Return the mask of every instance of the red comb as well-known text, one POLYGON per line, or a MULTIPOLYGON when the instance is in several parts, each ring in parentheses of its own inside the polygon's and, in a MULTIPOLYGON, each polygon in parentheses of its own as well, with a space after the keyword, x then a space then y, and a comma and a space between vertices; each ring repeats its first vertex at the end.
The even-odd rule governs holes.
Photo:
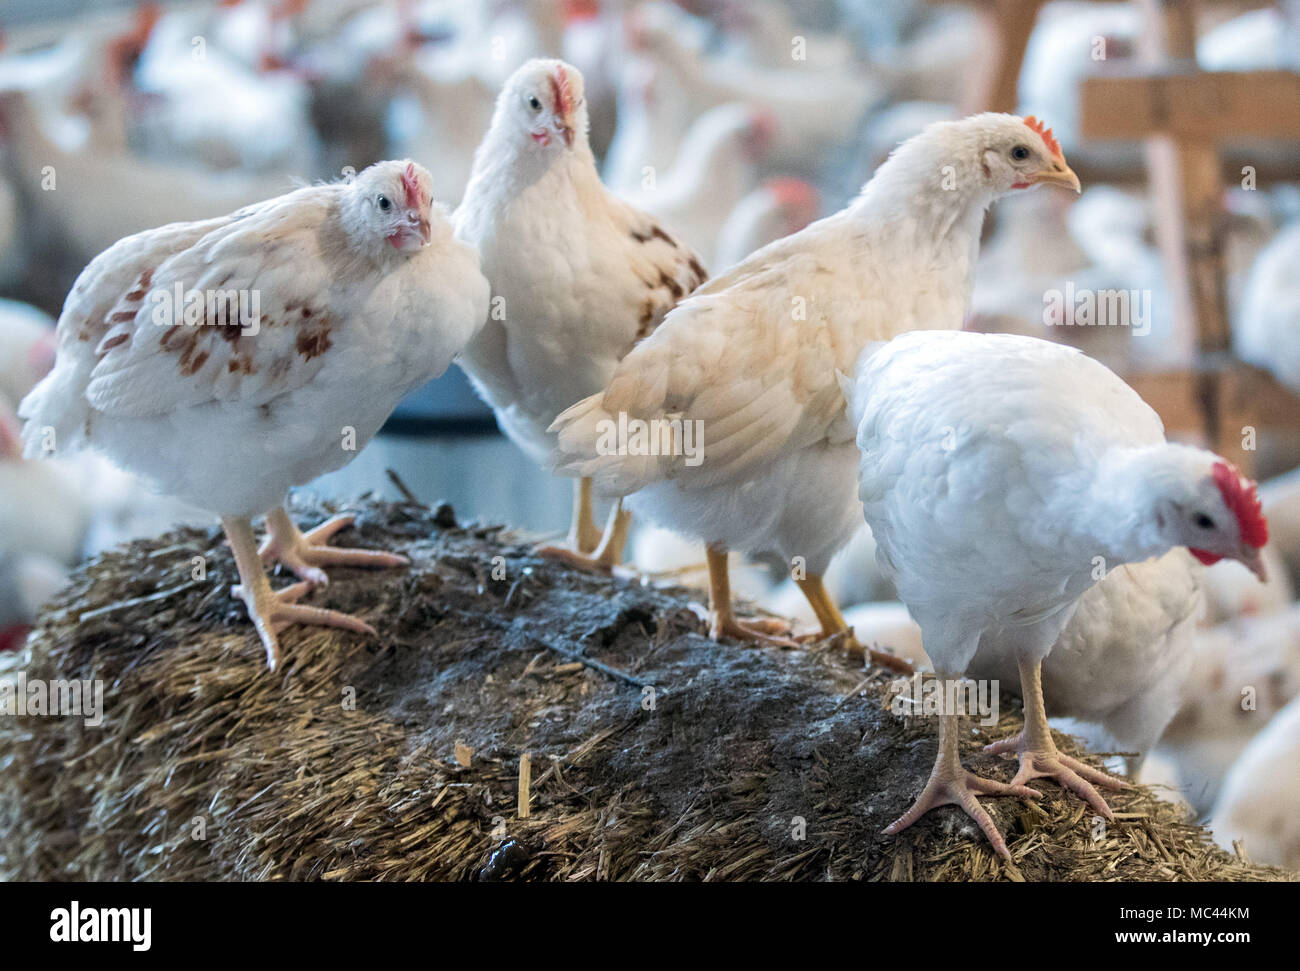
POLYGON ((563 115, 567 116, 572 113, 574 106, 572 90, 567 71, 563 65, 557 65, 552 81, 556 103, 563 115))
POLYGON ((1213 466, 1213 477, 1226 504, 1236 517, 1243 540, 1249 545, 1256 548, 1263 547, 1268 539, 1267 522, 1262 512, 1262 505, 1257 493, 1257 483, 1243 478, 1235 467, 1225 461, 1220 461, 1213 466))
POLYGON ((1043 123, 1031 115, 1023 119, 1025 125, 1038 134, 1053 155, 1059 158, 1063 157, 1059 143, 1053 135, 1051 129, 1045 127, 1043 123))
POLYGON ((409 162, 401 177, 407 207, 416 208, 421 204, 421 193, 418 178, 415 171, 414 164, 409 162))

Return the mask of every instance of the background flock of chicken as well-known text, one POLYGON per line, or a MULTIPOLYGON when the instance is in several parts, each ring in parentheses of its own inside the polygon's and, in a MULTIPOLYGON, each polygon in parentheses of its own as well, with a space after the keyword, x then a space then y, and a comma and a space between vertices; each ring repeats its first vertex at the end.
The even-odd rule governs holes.
MULTIPOLYGON (((894 148, 935 121, 953 119, 975 66, 972 13, 962 5, 842 0, 480 0, 250 0, 99 10, 73 23, 6 23, 0 66, 0 304, 0 648, 16 647, 40 606, 81 559, 118 542, 211 514, 156 495, 92 451, 44 463, 22 458, 16 407, 55 363, 54 320, 83 266, 122 237, 166 224, 216 218, 310 182, 355 175, 377 160, 412 158, 428 170, 434 199, 453 210, 463 199, 500 90, 530 57, 561 57, 580 71, 591 146, 604 185, 655 221, 628 227, 633 240, 663 225, 714 278, 762 247, 845 207, 894 148)), ((1043 676, 1048 712, 1070 712, 1061 725, 1106 749, 1146 753, 1115 768, 1165 785, 1211 825, 1225 847, 1242 838, 1254 859, 1300 869, 1300 833, 1290 804, 1300 789, 1300 443, 1280 433, 1263 442, 1258 471, 1272 541, 1264 549, 1265 585, 1237 562, 1151 573, 1129 590, 1086 595, 1043 676)), ((998 201, 975 270, 968 329, 1070 341, 1120 373, 1184 364, 1151 235, 1151 205, 1140 187, 1087 183, 1081 196, 1046 187, 998 201), (1152 293, 1150 331, 1136 336, 1123 326, 1045 327, 1044 293, 1066 286, 1152 293)), ((1279 184, 1229 191, 1227 269, 1236 352, 1300 392, 1300 188, 1279 184)), ((1047 120, 1066 159, 1112 162, 1137 146, 1081 143, 1076 129, 1079 78, 1123 64, 1140 29, 1136 12, 1118 3, 1052 3, 1042 14, 1026 55, 1018 110, 1047 120), (1094 38, 1107 39, 1108 62, 1093 58, 1094 38)), ((825 570, 825 587, 866 647, 886 647, 925 666, 919 629, 876 560, 876 542, 860 518, 850 541, 825 570)), ((1201 38, 1197 57, 1206 69, 1300 68, 1300 32, 1295 5, 1218 5, 1201 38)), ((787 564, 731 554, 731 584, 738 593, 802 625, 826 624, 815 598, 787 577, 787 564)), ((628 557, 640 571, 678 581, 704 581, 700 544, 637 522, 628 557)), ((667 247, 650 262, 668 302, 652 308, 655 322, 703 277, 667 247)), ((1017 684, 1014 659, 975 655, 970 674, 1017 684)), ((490 359, 465 363, 491 402, 490 359)), ((515 522, 536 529, 554 524, 535 509, 518 508, 515 522)), ((474 241, 490 264, 496 242, 482 225, 474 241)), ((518 476, 546 477, 535 455, 518 463, 518 476)), ((421 188, 394 181, 418 215, 421 188)))

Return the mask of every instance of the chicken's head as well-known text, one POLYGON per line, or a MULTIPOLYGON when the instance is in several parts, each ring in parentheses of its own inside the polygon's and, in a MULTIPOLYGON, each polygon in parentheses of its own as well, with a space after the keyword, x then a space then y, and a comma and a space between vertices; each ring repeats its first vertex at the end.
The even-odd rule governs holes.
POLYGON ((1011 192, 1041 184, 1058 185, 1081 191, 1079 179, 1067 164, 1059 144, 1048 128, 1031 116, 1024 118, 1008 114, 984 113, 956 121, 937 123, 915 140, 934 139, 939 162, 955 188, 973 184, 981 194, 995 198, 1011 192))
POLYGON ((588 122, 583 77, 577 69, 562 61, 553 59, 533 59, 521 66, 507 81, 499 98, 493 125, 503 127, 510 136, 522 140, 543 153, 569 150, 586 142, 588 122))
POLYGON ((1161 495, 1156 504, 1156 524, 1172 545, 1185 545, 1200 562, 1209 565, 1225 558, 1239 560, 1263 582, 1267 579, 1261 551, 1268 539, 1268 529, 1255 483, 1241 476, 1236 468, 1218 456, 1192 449, 1179 450, 1185 463, 1184 470, 1167 478, 1156 472, 1151 482, 1161 495))
POLYGON ((427 244, 431 237, 431 215, 432 199, 431 176, 425 168, 409 160, 379 162, 362 171, 347 187, 348 196, 345 208, 354 237, 385 243, 400 251, 415 251, 427 244))

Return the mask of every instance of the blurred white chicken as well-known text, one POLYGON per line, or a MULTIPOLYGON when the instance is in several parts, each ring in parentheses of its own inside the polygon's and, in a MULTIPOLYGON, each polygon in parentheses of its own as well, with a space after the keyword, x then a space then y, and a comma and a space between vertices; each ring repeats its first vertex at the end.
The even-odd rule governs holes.
POLYGON ((0 299, 0 396, 11 402, 19 402, 53 366, 56 346, 54 322, 48 315, 34 307, 15 301, 0 299))
POLYGON ((812 185, 801 179, 788 177, 771 179, 738 201, 717 232, 714 264, 725 267, 733 266, 769 243, 802 230, 819 216, 820 196, 812 185))
POLYGON ((135 71, 135 86, 150 97, 149 108, 141 119, 148 153, 160 157, 189 157, 213 168, 309 176, 316 171, 317 140, 308 114, 309 92, 304 80, 285 70, 259 70, 242 62, 205 33, 209 13, 184 10, 165 13, 153 28, 135 71))
POLYGON ((865 119, 868 109, 883 96, 882 86, 857 65, 829 69, 811 61, 789 61, 787 67, 776 69, 724 59, 710 58, 684 41, 678 31, 660 19, 647 17, 644 7, 629 12, 629 39, 634 51, 673 75, 689 94, 694 115, 714 106, 735 102, 749 103, 770 113, 774 120, 771 150, 775 164, 792 171, 810 167, 820 153, 849 139, 865 119))
POLYGON ((5 119, 19 183, 35 221, 52 225, 65 236, 74 258, 87 261, 124 236, 151 227, 184 220, 212 218, 288 189, 287 177, 257 177, 231 172, 216 173, 193 167, 165 164, 109 150, 90 141, 66 147, 49 136, 28 95, 19 91, 0 95, 0 113, 5 119))
MULTIPOLYGON (((546 461, 554 444, 547 427, 566 406, 604 386, 618 362, 636 343, 654 330, 679 299, 696 288, 707 274, 694 253, 647 215, 617 198, 601 183, 587 139, 583 80, 576 68, 557 60, 534 60, 520 68, 501 91, 491 126, 476 157, 473 177, 455 217, 457 236, 478 247, 493 291, 493 315, 462 355, 461 363, 508 436, 539 463, 546 461)), ((606 570, 620 563, 628 518, 617 506, 602 537, 594 522, 589 482, 576 483, 574 517, 566 547, 548 547, 545 552, 606 570)))
POLYGON ((395 81, 410 94, 411 102, 396 101, 387 119, 390 139, 396 153, 425 160, 442 195, 454 207, 462 198, 473 168, 475 151, 491 120, 497 90, 476 74, 450 75, 440 67, 436 51, 418 49, 395 62, 395 81))
POLYGON ((641 191, 622 194, 631 205, 660 219, 699 254, 705 264, 714 263, 719 232, 736 205, 758 182, 758 164, 772 138, 770 117, 745 104, 730 104, 711 109, 698 118, 688 132, 672 168, 642 182, 641 191))
POLYGON ((648 175, 669 171, 693 114, 688 93, 678 80, 646 58, 633 58, 621 72, 617 102, 617 126, 603 162, 604 181, 615 193, 640 192, 648 175))
MULTIPOLYGON (((824 637, 842 635, 845 648, 860 651, 822 580, 829 562, 861 520, 855 490, 857 456, 835 372, 848 372, 866 343, 914 328, 959 328, 964 318, 985 210, 998 196, 1043 182, 1078 189, 1078 181, 1042 124, 1008 115, 982 114, 962 121, 937 124, 900 147, 848 208, 762 249, 694 293, 619 365, 605 390, 575 404, 558 418, 557 471, 592 478, 601 494, 628 497, 634 512, 704 542, 710 570, 710 634, 715 638, 773 638, 776 624, 737 619, 731 606, 726 551, 778 552, 815 611, 824 637), (676 433, 649 453, 603 448, 603 430, 633 418, 676 433), (698 428, 699 462, 688 454, 683 434, 698 428)), ((882 653, 880 663, 897 663, 882 653)))
POLYGON ((1057 134, 1065 150, 1091 161, 1137 164, 1142 159, 1140 144, 1109 141, 1086 141, 1080 136, 1079 109, 1079 86, 1085 78, 1121 72, 1134 61, 1142 14, 1135 5, 1082 2, 1053 2, 1040 10, 1026 48, 1018 88, 1019 110, 1038 113, 1053 118, 1057 134))
POLYGON ((1209 814, 1220 792, 1225 776, 1253 738, 1257 736, 1284 706, 1300 695, 1300 604, 1278 613, 1239 617, 1225 624, 1196 632, 1191 666, 1183 687, 1179 710, 1162 737, 1156 753, 1175 768, 1184 799, 1200 814, 1209 814))
POLYGON ((1240 309, 1233 324, 1233 343, 1239 358, 1271 372, 1283 385, 1300 394, 1300 290, 1296 278, 1296 268, 1300 266, 1300 222, 1295 222, 1282 230, 1259 254, 1246 280, 1240 309))
POLYGON ((31 457, 72 452, 90 445, 174 495, 221 515, 240 575, 239 597, 243 598, 273 669, 281 659, 276 633, 290 623, 320 624, 373 634, 370 625, 347 615, 294 602, 326 579, 323 564, 398 566, 406 560, 386 553, 328 548, 326 539, 352 521, 344 515, 302 535, 282 505, 290 488, 347 464, 378 430, 403 394, 441 373, 487 315, 488 286, 471 249, 454 240, 445 212, 433 202, 427 172, 406 161, 373 165, 349 182, 307 187, 218 219, 169 225, 123 239, 89 264, 68 296, 60 321, 56 367, 21 404, 26 448, 31 457), (282 563, 305 581, 273 593, 262 560, 282 563), (266 511, 271 538, 259 552, 249 520, 266 511))
POLYGON ((21 649, 41 607, 63 587, 67 579, 67 569, 49 558, 33 554, 7 553, 0 546, 0 654, 21 649))
POLYGON ((1295 812, 1300 794, 1300 698, 1296 698, 1274 717, 1265 729, 1251 741, 1229 772, 1209 824, 1219 845, 1231 853, 1239 840, 1244 854, 1253 861, 1300 872, 1300 813, 1295 812))
POLYGON ((893 573, 901 598, 922 628, 925 649, 945 682, 965 673, 985 637, 1018 662, 1026 725, 1019 735, 987 747, 990 752, 1017 752, 1021 766, 1009 785, 978 778, 961 767, 957 747, 958 710, 946 705, 940 721, 939 751, 929 782, 910 810, 885 830, 897 834, 935 806, 956 803, 979 824, 1000 856, 1009 857, 1004 841, 976 794, 1034 794, 1023 785, 1038 776, 1056 779, 1109 819, 1114 817, 1093 784, 1121 787, 1122 783, 1056 750, 1047 721, 1039 670, 1087 591, 1107 572, 1187 545, 1203 563, 1234 557, 1259 572, 1267 530, 1253 486, 1213 453, 1165 442, 1160 418, 1111 371, 1072 348, 1020 336, 917 332, 903 335, 864 357, 849 388, 861 457, 860 497, 883 564, 893 573))

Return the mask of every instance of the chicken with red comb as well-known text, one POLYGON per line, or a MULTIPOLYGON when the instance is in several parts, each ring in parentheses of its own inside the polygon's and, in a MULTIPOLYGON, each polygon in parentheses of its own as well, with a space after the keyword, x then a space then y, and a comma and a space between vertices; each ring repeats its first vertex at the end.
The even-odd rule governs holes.
POLYGON ((488 309, 488 287, 472 249, 454 239, 447 212, 433 202, 427 171, 406 160, 377 163, 345 182, 308 186, 216 219, 166 225, 125 238, 99 255, 81 273, 66 300, 57 328, 58 346, 54 369, 21 403, 26 453, 33 458, 95 448, 126 469, 150 479, 161 491, 219 515, 234 553, 242 598, 273 670, 282 660, 278 633, 289 624, 306 623, 374 634, 369 624, 352 616, 296 602, 328 581, 323 566, 394 567, 407 561, 391 553, 330 547, 327 539, 353 522, 344 515, 302 534, 283 505, 289 489, 346 465, 376 433, 404 394, 440 374, 481 325, 488 309), (272 591, 263 563, 279 563, 303 582, 272 591), (249 518, 265 512, 270 536, 259 551, 249 518))
POLYGON ((1115 818, 1096 786, 1122 787, 1124 783, 1058 751, 1049 731, 1040 670, 1088 592, 1112 570, 1158 558, 1177 547, 1241 561, 1263 579, 1259 550, 1268 532, 1247 484, 1217 454, 1166 441, 1159 416, 1112 371, 1072 347, 1016 335, 915 333, 900 336, 863 357, 848 393, 860 451, 859 495, 883 565, 922 631, 923 645, 941 679, 952 682, 966 672, 978 648, 1015 658, 1025 707, 1024 731, 988 747, 988 753, 1016 753, 1020 767, 1008 785, 981 778, 963 769, 957 754, 958 710, 944 710, 939 725, 939 751, 929 780, 911 808, 885 830, 892 835, 911 825, 931 808, 956 803, 977 822, 1000 855, 1010 858, 1005 841, 976 795, 1038 795, 1024 784, 1047 777, 1070 789, 1106 820, 1115 818))
MULTIPOLYGON (((479 248, 493 294, 494 313, 459 361, 511 440, 542 465, 555 445, 547 426, 572 402, 603 387, 624 355, 656 328, 667 313, 707 277, 696 254, 655 218, 615 196, 601 182, 589 143, 587 109, 581 72, 562 61, 539 59, 524 64, 509 78, 498 98, 491 126, 476 155, 473 174, 455 218, 457 236, 479 248)), ((542 552, 583 567, 609 571, 620 562, 630 518, 617 503, 603 533, 594 522, 590 481, 577 482, 570 535, 564 545, 543 547, 542 552)))
MULTIPOLYGON (((821 635, 857 654, 863 650, 822 580, 832 556, 847 542, 861 518, 855 494, 857 458, 836 374, 850 374, 865 345, 913 329, 958 330, 968 311, 985 210, 1006 194, 1040 184, 1078 189, 1078 178, 1017 115, 986 113, 932 125, 897 148, 848 207, 756 251, 685 298, 657 330, 625 356, 602 391, 576 403, 557 418, 557 468, 566 474, 592 478, 598 492, 626 498, 635 513, 704 543, 710 570, 709 628, 714 638, 771 639, 769 620, 736 617, 727 572, 727 551, 774 552, 786 562, 818 619, 821 635), (627 426, 633 419, 651 427, 695 429, 702 448, 607 449, 601 430, 627 426)), ((871 653, 881 664, 898 664, 889 654, 871 653)))

